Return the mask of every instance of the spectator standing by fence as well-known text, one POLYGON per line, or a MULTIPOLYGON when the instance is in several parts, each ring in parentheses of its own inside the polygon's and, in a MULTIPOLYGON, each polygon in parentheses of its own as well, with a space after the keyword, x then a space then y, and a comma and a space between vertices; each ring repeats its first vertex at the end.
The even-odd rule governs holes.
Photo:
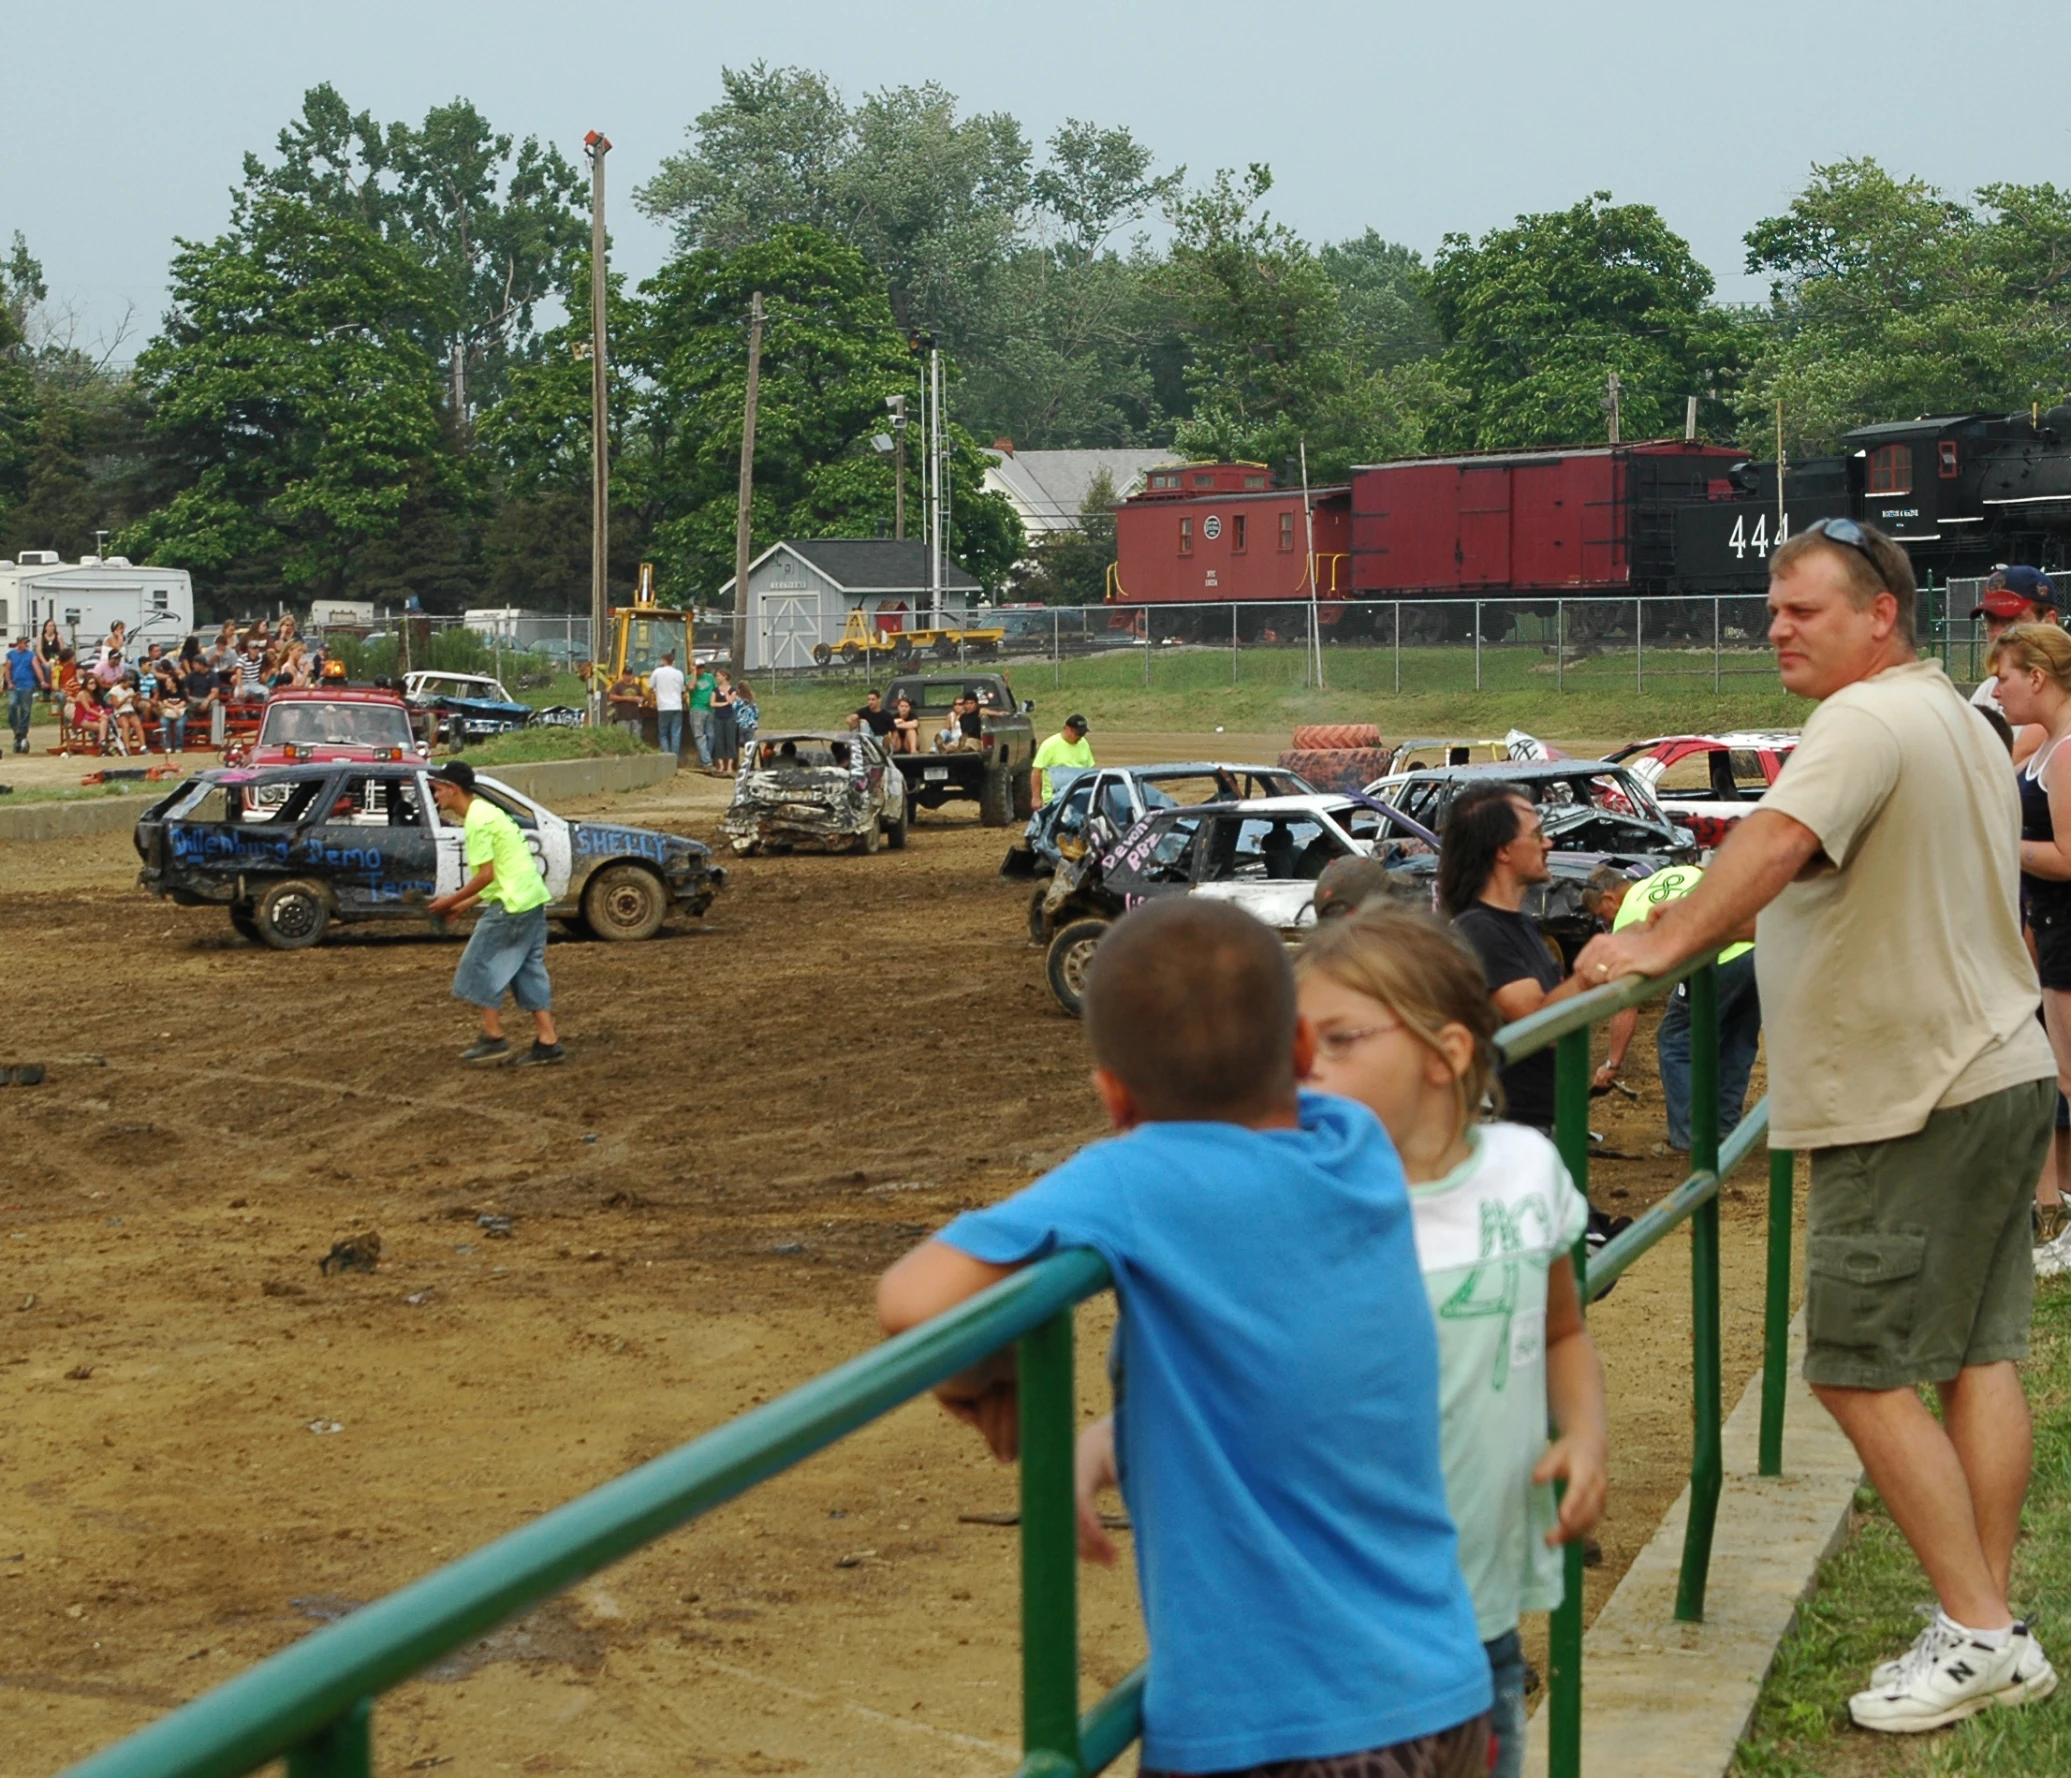
POLYGON ((735 710, 735 699, 730 672, 720 668, 714 675, 715 682, 711 707, 712 725, 712 755, 715 768, 721 776, 731 775, 737 766, 738 744, 735 710))
POLYGON ((688 717, 690 730, 701 768, 709 770, 712 763, 712 703, 716 688, 716 676, 710 666, 697 666, 693 657, 694 676, 688 698, 688 717))
POLYGON ((676 665, 673 651, 667 651, 649 675, 649 690, 655 704, 659 751, 680 761, 682 746, 683 716, 685 705, 685 679, 682 670, 676 665))
POLYGON ((1934 1587, 1942 1609, 1903 1657, 1878 1668, 1849 1705, 1857 1725, 1908 1733, 2049 1695, 2057 1678, 2029 1626, 2010 1611, 2011 1566, 2032 1455, 2030 1420, 2015 1362, 2026 1355, 2032 1298, 2030 1198, 2049 1144, 2057 1065, 2036 1019, 2036 978, 2018 929, 2019 801, 2000 744, 1915 644, 1915 580, 1905 552, 1875 528, 1838 518, 1812 522, 1771 557, 1770 634, 1785 689, 1819 702, 1778 781, 1717 854, 1703 882, 1647 924, 1592 940, 1578 966, 1591 986, 1633 973, 1656 975, 1739 937, 1759 913, 1758 970, 1769 1045, 1773 1146, 1810 1151, 1805 1377, 1847 1435, 1934 1587), (1934 1383, 1944 1410, 1938 1421, 1915 1392, 1934 1383))
POLYGON ((8 713, 14 753, 21 754, 29 752, 29 737, 34 696, 41 682, 40 664, 26 634, 15 640, 5 657, 5 673, 8 695, 8 713))
MULTIPOLYGON (((1719 1134, 1731 1134, 1744 1115, 1746 1096, 1760 1041, 1761 1014, 1752 943, 1730 945, 1720 954, 1718 978, 1719 1056, 1719 1134)), ((1681 983, 1671 992, 1655 1036, 1657 1065, 1664 1098, 1668 1147, 1685 1154, 1691 1146, 1691 1022, 1688 983, 1681 983)), ((1588 887, 1593 912, 1609 929, 1620 932, 1645 921, 1657 907, 1688 894, 1704 874, 1694 865, 1670 866, 1638 882, 1608 864, 1592 874, 1588 887)), ((1638 1023, 1638 1008, 1629 1008, 1613 1017, 1608 1026, 1608 1057, 1593 1076, 1592 1087, 1604 1091, 1618 1077, 1638 1023)))
POLYGON ((2057 615, 2052 582, 2037 569, 2023 565, 2010 565, 1992 573, 1979 602, 1969 613, 1974 622, 1982 621, 1986 646, 1982 663, 1983 675, 1969 700, 1978 707, 2003 711, 1994 674, 1994 649, 1999 638, 2012 626, 2039 623, 2056 624, 2057 615))

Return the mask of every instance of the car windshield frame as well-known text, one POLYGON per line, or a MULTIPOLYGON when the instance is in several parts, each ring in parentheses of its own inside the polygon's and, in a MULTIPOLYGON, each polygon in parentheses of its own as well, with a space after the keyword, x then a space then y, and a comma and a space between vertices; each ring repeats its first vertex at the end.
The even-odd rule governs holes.
POLYGON ((406 707, 382 701, 297 699, 268 701, 254 747, 323 747, 414 748, 416 739, 406 707), (391 733, 381 734, 285 733, 279 731, 321 721, 333 727, 358 726, 363 719, 370 724, 380 721, 390 725, 391 733), (352 721, 342 724, 336 719, 349 716, 352 721))

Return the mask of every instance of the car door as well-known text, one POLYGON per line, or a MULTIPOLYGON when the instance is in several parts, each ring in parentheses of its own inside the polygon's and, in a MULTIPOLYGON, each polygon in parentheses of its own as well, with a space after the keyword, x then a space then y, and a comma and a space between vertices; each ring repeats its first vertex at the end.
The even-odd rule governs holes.
POLYGON ((1277 930, 1292 931, 1312 925, 1315 883, 1328 859, 1349 854, 1352 848, 1334 827, 1310 815, 1232 817, 1217 822, 1217 833, 1196 850, 1201 877, 1196 893, 1208 898, 1231 902, 1277 930))
POLYGON ((424 817, 425 803, 417 778, 349 771, 338 775, 314 803, 297 843, 297 854, 313 873, 329 884, 342 912, 394 912, 424 903, 436 892, 436 845, 424 817))

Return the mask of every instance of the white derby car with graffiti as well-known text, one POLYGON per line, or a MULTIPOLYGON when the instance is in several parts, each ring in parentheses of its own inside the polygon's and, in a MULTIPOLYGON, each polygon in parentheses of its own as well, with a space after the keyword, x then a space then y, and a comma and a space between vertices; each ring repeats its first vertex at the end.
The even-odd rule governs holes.
MULTIPOLYGON (((468 878, 461 827, 438 812, 423 763, 338 762, 276 768, 203 771, 148 808, 134 830, 143 887, 183 905, 224 905, 237 931, 279 950, 319 944, 333 922, 423 917, 426 902, 459 889, 468 878)), ((491 776, 477 775, 476 792, 509 814, 522 830, 553 898, 549 912, 602 939, 625 940, 653 937, 672 910, 701 916, 726 878, 701 842, 650 829, 567 820, 491 776)))

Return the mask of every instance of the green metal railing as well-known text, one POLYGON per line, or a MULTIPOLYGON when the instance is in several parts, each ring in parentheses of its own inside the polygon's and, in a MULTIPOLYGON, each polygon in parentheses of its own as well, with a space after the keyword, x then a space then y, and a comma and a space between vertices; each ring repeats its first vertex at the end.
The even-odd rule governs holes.
MULTIPOLYGON (((1020 1349, 1023 1758, 1014 1778, 1092 1778, 1139 1737, 1144 1668, 1139 1667, 1082 1716, 1079 1712, 1074 1451, 1073 1306, 1110 1285, 1103 1261, 1076 1250, 1034 1264, 966 1303, 311 1635, 74 1768, 70 1778, 237 1778, 284 1757, 288 1778, 370 1778, 373 1700, 477 1636, 743 1492, 1012 1343, 1020 1349)), ((1693 1173, 1600 1253, 1592 1267, 1579 1243, 1574 1258, 1584 1300, 1593 1299, 1677 1225, 1692 1222, 1693 1398, 1692 1502, 1676 1616, 1700 1619, 1722 1475, 1718 1186, 1767 1132, 1766 1099, 1722 1145, 1718 1137, 1716 967, 1707 959, 1659 980, 1611 983, 1505 1028, 1497 1038, 1507 1060, 1557 1046, 1557 1142, 1576 1184, 1587 1191, 1590 1027, 1691 978, 1693 1173)), ((1780 1474, 1791 1255, 1791 1155, 1772 1155, 1760 1472, 1780 1474)), ((1553 1616, 1547 1718, 1553 1778, 1579 1778, 1581 1764, 1582 1552, 1570 1544, 1564 1605, 1553 1616)))

